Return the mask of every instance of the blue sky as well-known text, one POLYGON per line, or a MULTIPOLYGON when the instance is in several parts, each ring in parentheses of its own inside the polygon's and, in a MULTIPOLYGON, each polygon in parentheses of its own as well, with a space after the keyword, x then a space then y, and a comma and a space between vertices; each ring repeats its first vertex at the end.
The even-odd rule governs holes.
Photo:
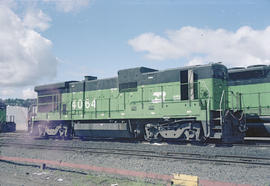
MULTIPOLYGON (((50 11, 53 20, 50 28, 43 34, 54 43, 54 53, 63 60, 67 62, 67 71, 69 71, 71 66, 80 71, 80 67, 87 67, 90 73, 104 77, 108 76, 115 75, 118 69, 127 68, 134 66, 148 66, 160 69, 181 66, 184 62, 178 60, 166 60, 160 61, 145 59, 143 53, 136 53, 128 44, 128 40, 141 34, 147 32, 152 32, 157 34, 164 35, 165 30, 177 30, 184 26, 190 26, 215 29, 222 28, 234 31, 240 27, 248 25, 255 29, 263 29, 269 25, 270 11, 269 1, 258 3, 254 1, 240 1, 236 3, 233 1, 224 1, 222 4, 217 1, 187 1, 145 0, 130 1, 122 0, 96 0, 92 5, 76 13, 64 14, 50 11)), ((65 68, 65 63, 60 68, 65 68)))
MULTIPOLYGON (((0 81, 0 96, 4 98, 9 97, 33 97, 33 87, 38 84, 45 84, 62 81, 73 80, 82 80, 84 75, 92 75, 101 78, 116 76, 119 69, 141 66, 151 67, 157 69, 171 68, 188 65, 222 61, 226 66, 245 66, 253 64, 270 64, 270 56, 266 42, 270 41, 270 0, 240 0, 236 1, 230 0, 223 1, 213 0, 102 0, 74 0, 58 1, 54 0, 22 1, 9 0, 8 3, 0 3, 0 8, 5 8, 7 13, 21 20, 16 24, 21 24, 20 28, 37 34, 34 39, 27 40, 24 45, 20 43, 20 37, 14 36, 19 42, 13 45, 19 51, 12 55, 0 51, 0 63, 5 69, 9 69, 7 59, 11 58, 14 64, 20 66, 21 63, 25 68, 17 69, 21 75, 19 80, 15 78, 8 81, 0 81), (25 58, 21 59, 22 54, 33 62, 29 63, 25 58)), ((7 42, 1 35, 6 35, 5 31, 0 32, 0 46, 6 46, 7 42)), ((0 16, 0 24, 8 24, 4 12, 0 16)), ((6 79, 10 75, 18 72, 13 69, 9 73, 5 72, 1 79, 6 79)), ((14 30, 18 28, 10 24, 7 28, 14 30)))

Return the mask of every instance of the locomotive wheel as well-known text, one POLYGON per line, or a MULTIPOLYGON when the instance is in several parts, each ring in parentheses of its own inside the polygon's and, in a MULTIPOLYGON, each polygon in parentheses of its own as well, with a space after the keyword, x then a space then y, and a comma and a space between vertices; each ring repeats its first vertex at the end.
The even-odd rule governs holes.
POLYGON ((152 138, 149 138, 145 133, 144 135, 144 139, 149 142, 152 143, 157 143, 162 142, 163 139, 161 135, 159 134, 156 136, 152 138))
POLYGON ((201 142, 205 141, 205 136, 203 134, 203 130, 201 124, 202 123, 192 123, 192 128, 187 129, 184 133, 184 137, 186 141, 201 142))
POLYGON ((49 139, 49 135, 45 132, 43 136, 41 137, 44 139, 49 139))
POLYGON ((144 135, 144 139, 147 141, 151 142, 155 143, 153 142, 158 142, 162 141, 162 138, 157 127, 157 126, 154 125, 150 123, 145 125, 144 135))

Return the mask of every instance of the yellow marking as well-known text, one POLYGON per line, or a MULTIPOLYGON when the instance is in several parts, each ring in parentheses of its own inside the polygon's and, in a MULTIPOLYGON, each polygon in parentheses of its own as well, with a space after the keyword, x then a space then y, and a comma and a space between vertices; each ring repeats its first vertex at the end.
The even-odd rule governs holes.
POLYGON ((200 177, 196 176, 181 174, 174 174, 174 178, 172 180, 172 184, 174 185, 189 186, 198 186, 199 184, 199 178, 200 177))

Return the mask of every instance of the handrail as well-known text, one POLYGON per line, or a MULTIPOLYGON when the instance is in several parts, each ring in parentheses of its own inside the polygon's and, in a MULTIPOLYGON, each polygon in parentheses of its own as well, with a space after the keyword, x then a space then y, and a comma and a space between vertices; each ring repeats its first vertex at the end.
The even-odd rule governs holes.
MULTIPOLYGON (((206 105, 207 109, 207 112, 210 113, 210 107, 209 109, 210 101, 210 92, 205 82, 205 81, 202 80, 202 81, 204 85, 207 90, 208 94, 207 107, 206 105)), ((206 137, 210 137, 210 132, 211 128, 210 130, 210 124, 208 124, 208 128, 206 137)))
POLYGON ((222 93, 219 106, 220 106, 220 125, 222 125, 223 118, 222 117, 222 108, 221 110, 223 100, 224 92, 224 91, 223 89, 222 93))
POLYGON ((262 103, 261 104, 262 98, 260 97, 268 94, 270 94, 270 92, 260 92, 244 93, 240 93, 239 96, 240 94, 242 99, 243 98, 241 103, 237 103, 237 99, 235 92, 231 91, 225 91, 231 94, 228 94, 228 96, 231 96, 231 103, 229 104, 233 110, 236 107, 237 108, 239 109, 240 108, 242 107, 244 109, 247 107, 251 107, 247 105, 245 107, 245 100, 246 96, 252 96, 250 95, 259 96, 257 103, 256 101, 256 106, 250 106, 253 108, 263 108, 262 103), (237 104, 241 104, 239 106, 239 108, 237 106, 237 104), (236 99, 236 102, 233 101, 235 101, 236 99))
POLYGON ((206 81, 201 81, 203 82, 206 89, 207 89, 208 95, 207 107, 209 110, 210 98, 210 92, 205 82, 206 81))

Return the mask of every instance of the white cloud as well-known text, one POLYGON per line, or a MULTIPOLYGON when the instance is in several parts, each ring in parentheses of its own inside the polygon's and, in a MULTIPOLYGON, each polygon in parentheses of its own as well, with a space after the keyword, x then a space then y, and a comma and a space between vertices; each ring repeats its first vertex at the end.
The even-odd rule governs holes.
POLYGON ((146 52, 146 57, 150 59, 158 60, 186 58, 189 64, 198 64, 207 63, 212 60, 216 62, 220 61, 229 66, 244 66, 256 64, 270 64, 270 26, 262 30, 256 30, 246 26, 244 26, 233 32, 223 29, 211 30, 213 29, 202 29, 194 27, 183 27, 179 30, 175 30, 167 31, 165 37, 162 37, 153 33, 145 33, 128 41, 129 45, 131 45, 135 51, 146 52))
POLYGON ((39 33, 32 28, 45 29, 44 23, 47 19, 43 12, 38 11, 41 16, 35 19, 25 18, 25 20, 34 20, 33 22, 29 21, 27 25, 25 22, 8 7, 0 4, 0 23, 1 27, 0 32, 0 87, 15 87, 28 85, 32 85, 38 81, 45 78, 50 79, 56 76, 57 59, 52 53, 51 49, 52 47, 52 42, 44 37, 39 33), (38 23, 41 17, 41 24, 38 23))
POLYGON ((15 90, 12 88, 7 88, 0 90, 1 99, 3 97, 8 97, 14 94, 15 94, 15 90))
POLYGON ((23 89, 22 92, 23 99, 32 99, 37 97, 37 93, 31 88, 25 88, 27 89, 23 89))
POLYGON ((42 10, 29 10, 26 14, 23 21, 23 24, 27 27, 31 29, 38 29, 42 31, 44 31, 50 27, 49 23, 51 20, 51 19, 48 15, 44 14, 42 10))
POLYGON ((12 8, 13 6, 13 8, 17 6, 17 2, 16 4, 15 0, 0 0, 0 6, 6 6, 12 8))
POLYGON ((87 7, 89 5, 90 1, 91 0, 43 0, 44 2, 53 3, 55 4, 57 9, 60 11, 66 12, 70 12, 78 10, 84 7, 87 7))

